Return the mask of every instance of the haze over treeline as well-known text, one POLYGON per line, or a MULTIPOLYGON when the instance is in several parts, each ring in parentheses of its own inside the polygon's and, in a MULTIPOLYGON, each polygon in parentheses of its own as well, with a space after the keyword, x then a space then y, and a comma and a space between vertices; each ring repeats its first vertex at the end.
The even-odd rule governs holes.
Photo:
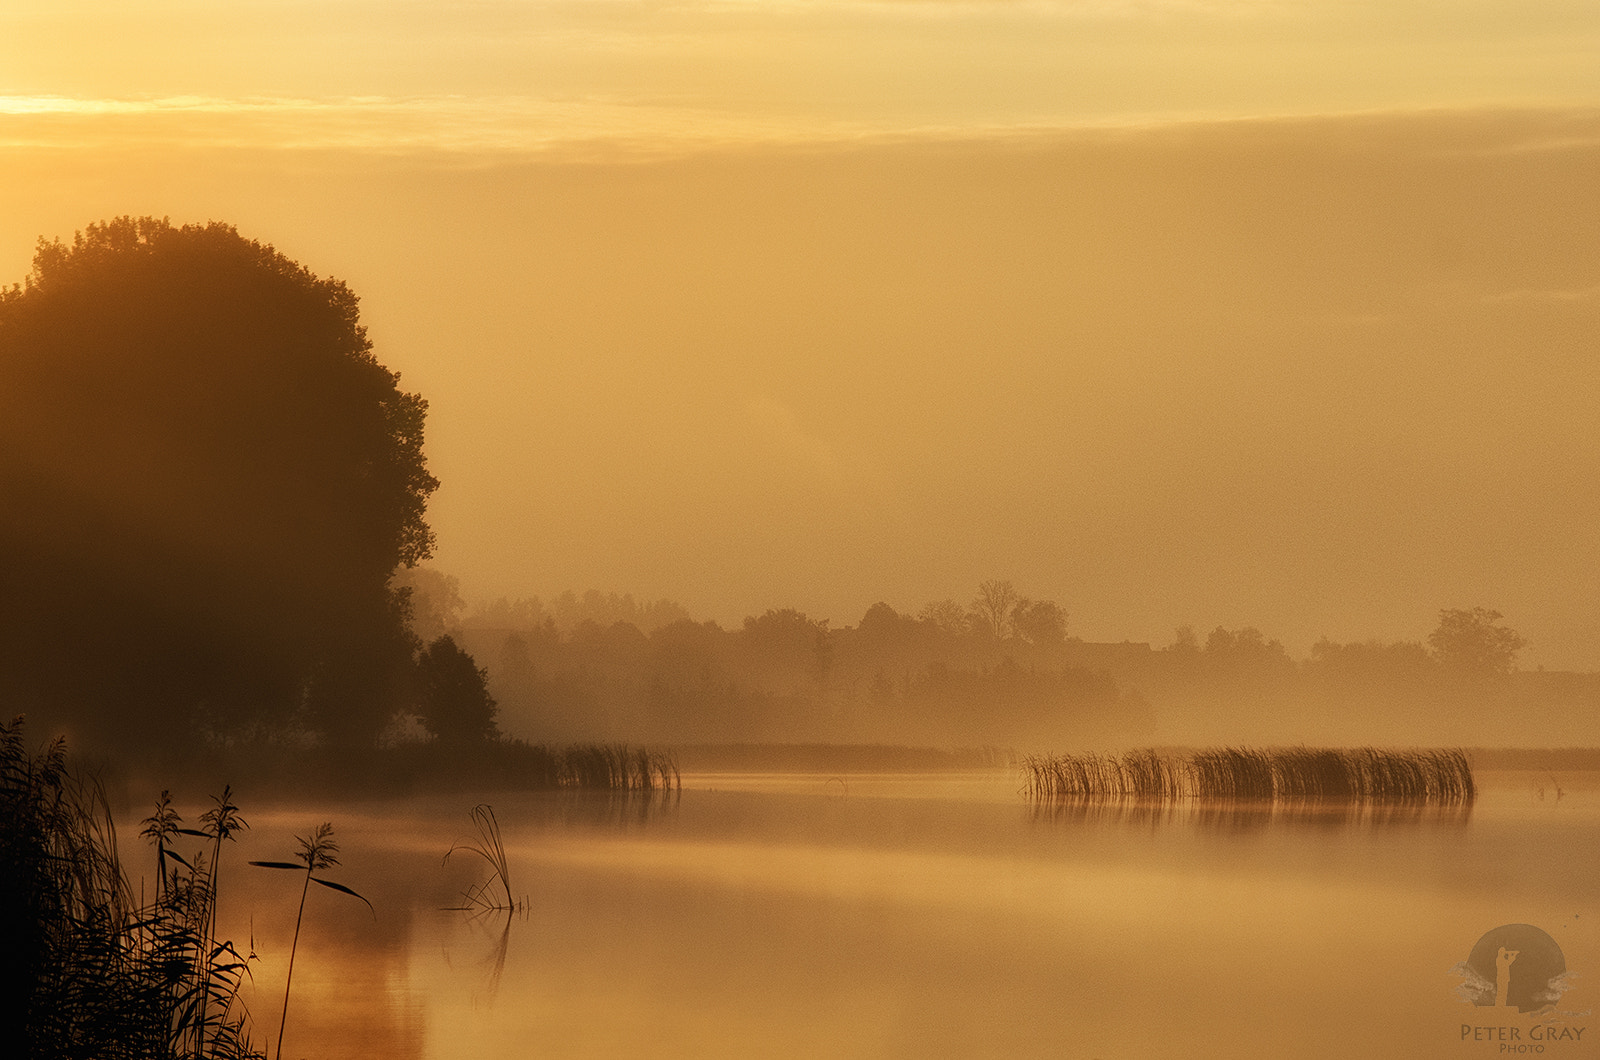
MULTIPOLYGON (((157 149, 15 151, 0 179, 16 208, 0 217, 1 275, 19 275, 35 238, 67 236, 89 218, 132 210, 228 220, 351 282, 389 365, 428 398, 436 559, 476 597, 603 585, 672 600, 731 626, 774 605, 852 619, 881 597, 909 607, 1004 571, 1071 605, 1088 639, 1161 640, 1177 622, 1266 628, 1301 655, 1319 638, 1419 637, 1438 608, 1493 603, 1528 635, 1527 662, 1562 670, 1600 667, 1600 575, 1592 562, 1600 513, 1593 335, 1600 332, 1600 110, 1485 109, 1138 124, 630 154, 610 149, 518 153, 195 146, 185 167, 157 149)), ((49 114, 10 120, 69 131, 157 120, 49 114)))
POLYGON ((1488 607, 1442 608, 1426 640, 1320 642, 1301 660, 1253 625, 1177 631, 1171 644, 1097 643, 1073 635, 1068 606, 999 578, 909 612, 878 602, 850 626, 776 605, 728 630, 672 602, 593 593, 499 602, 468 615, 455 579, 419 565, 434 552, 427 502, 439 485, 423 452, 427 403, 378 360, 351 291, 223 224, 174 226, 166 220, 122 218, 90 226, 71 242, 42 242, 25 283, 0 292, 0 481, 8 501, 0 525, 0 687, 9 707, 125 752, 316 746, 344 756, 404 746, 447 748, 459 764, 508 741, 799 742, 1105 747, 1193 741, 1577 744, 1595 740, 1598 675, 1517 671, 1526 639, 1488 607))
POLYGON ((386 364, 427 398, 435 560, 477 598, 613 585, 733 626, 776 606, 852 622, 879 598, 906 609, 1002 573, 1070 607, 1085 640, 1164 641, 1174 624, 1264 629, 1301 657, 1319 640, 1417 639, 1442 608, 1496 607, 1528 638, 1524 666, 1600 668, 1599 425, 1600 243, 1600 6, 1586 0, 1462 4, 1160 0, 454 3, 420 0, 381 20, 366 5, 163 3, 158 14, 106 1, 13 0, 0 10, 0 277, 22 276, 36 239, 66 237, 90 219, 127 214, 224 221, 352 284, 386 364))
POLYGON ((1100 748, 1167 742, 1502 743, 1511 746, 1579 745, 1595 741, 1600 674, 1529 671, 1517 667, 1526 640, 1491 608, 1440 609, 1435 625, 1412 640, 1320 641, 1302 658, 1256 627, 1177 628, 1168 643, 1094 642, 1072 635, 1071 616, 1057 601, 1029 598, 1007 579, 986 580, 970 594, 903 611, 880 601, 851 625, 811 616, 793 608, 771 608, 732 627, 697 619, 677 603, 593 590, 468 606, 455 579, 430 568, 405 573, 425 636, 449 631, 483 661, 505 731, 537 739, 646 739, 658 741, 917 742, 943 746, 985 744, 1100 748))

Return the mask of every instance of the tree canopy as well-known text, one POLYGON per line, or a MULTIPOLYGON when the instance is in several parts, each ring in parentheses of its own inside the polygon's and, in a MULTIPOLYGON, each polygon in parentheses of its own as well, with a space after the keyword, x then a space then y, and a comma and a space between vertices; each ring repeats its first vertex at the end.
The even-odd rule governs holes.
POLYGON ((0 528, 0 673, 25 705, 86 711, 131 733, 186 724, 227 730, 299 719, 338 736, 374 731, 400 691, 415 644, 406 628, 406 597, 388 588, 392 573, 429 556, 433 538, 423 515, 436 484, 422 454, 426 404, 375 358, 352 291, 220 223, 175 227, 165 220, 122 218, 90 226, 70 244, 42 241, 24 284, 0 291, 0 528))
POLYGON ((478 667, 470 654, 462 650, 449 635, 436 638, 420 655, 417 664, 418 689, 418 712, 424 727, 438 739, 448 744, 474 744, 495 738, 498 734, 495 718, 498 706, 488 690, 486 670, 478 667))
POLYGON ((1517 656, 1527 641, 1516 631, 1499 624, 1503 616, 1500 612, 1480 607, 1469 609, 1441 609, 1439 624, 1427 639, 1437 661, 1453 670, 1471 675, 1506 674, 1514 670, 1517 656))

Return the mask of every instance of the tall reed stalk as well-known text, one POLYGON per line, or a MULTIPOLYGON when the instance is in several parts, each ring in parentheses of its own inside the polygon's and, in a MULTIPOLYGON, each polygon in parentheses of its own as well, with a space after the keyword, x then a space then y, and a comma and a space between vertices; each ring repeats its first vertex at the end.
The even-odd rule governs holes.
POLYGON ((209 1056, 208 1048, 221 1055, 232 1055, 239 1047, 240 1020, 229 1018, 243 976, 248 974, 248 958, 240 955, 231 941, 217 941, 215 931, 222 845, 248 826, 232 801, 231 786, 213 798, 213 808, 201 817, 202 829, 185 828, 171 804, 170 792, 163 790, 151 817, 146 819, 141 835, 155 845, 157 853, 157 879, 154 912, 140 923, 150 934, 162 969, 166 972, 165 995, 170 1036, 180 1056, 209 1056), (210 857, 202 851, 185 858, 176 848, 183 835, 208 841, 210 857))
POLYGON ((324 823, 317 826, 310 835, 296 837, 301 849, 297 854, 298 862, 250 861, 251 866, 305 872, 286 978, 285 991, 275 1056, 281 1060, 284 1034, 295 960, 309 886, 313 883, 356 897, 372 908, 367 899, 348 887, 313 875, 317 871, 339 865, 338 846, 332 837, 332 824, 324 823))

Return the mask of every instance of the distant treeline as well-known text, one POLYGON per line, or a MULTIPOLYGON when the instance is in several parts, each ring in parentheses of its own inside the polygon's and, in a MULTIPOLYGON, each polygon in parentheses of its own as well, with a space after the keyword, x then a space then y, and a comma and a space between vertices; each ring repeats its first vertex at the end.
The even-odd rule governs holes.
POLYGON ((670 600, 641 604, 625 594, 566 593, 552 601, 504 601, 468 614, 451 580, 424 571, 411 585, 420 609, 438 617, 437 632, 451 631, 484 667, 505 728, 539 739, 634 739, 675 744, 749 742, 1101 748, 1238 739, 1269 742, 1553 745, 1596 742, 1600 674, 1518 671, 1515 662, 1524 641, 1490 609, 1445 610, 1426 641, 1317 643, 1303 660, 1257 629, 1177 630, 1170 644, 1093 643, 1068 635, 1066 611, 1053 601, 1029 599, 1005 581, 984 582, 971 602, 935 601, 912 615, 878 602, 853 625, 839 625, 790 609, 772 609, 733 628, 694 620, 670 600))
POLYGON ((1045 738, 1102 741, 1121 728, 1148 720, 1139 701, 1124 694, 1110 674, 1070 662, 1061 643, 1049 645, 1010 643, 904 618, 883 606, 852 628, 836 629, 793 610, 772 610, 729 631, 711 622, 680 620, 646 633, 630 623, 582 623, 567 633, 550 624, 526 630, 464 629, 460 639, 485 666, 506 726, 552 739, 632 738, 673 743, 785 742, 981 744, 1045 738))

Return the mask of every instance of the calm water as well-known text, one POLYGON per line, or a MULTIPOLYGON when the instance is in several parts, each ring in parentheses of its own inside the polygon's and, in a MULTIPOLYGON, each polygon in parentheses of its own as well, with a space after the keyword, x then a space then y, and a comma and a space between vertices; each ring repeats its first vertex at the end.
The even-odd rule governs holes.
POLYGON ((1537 1021, 1463 1003, 1452 970, 1491 927, 1532 923, 1556 938, 1573 973, 1557 1025, 1585 1033, 1544 1044, 1543 1056, 1600 1056, 1600 1022, 1589 1013, 1600 981, 1600 799, 1593 776, 1563 777, 1563 799, 1531 775, 1492 774, 1471 812, 1295 812, 1257 807, 1031 807, 1016 776, 702 776, 686 778, 681 796, 647 801, 548 795, 493 796, 523 913, 474 917, 448 909, 489 870, 470 855, 441 860, 453 841, 471 836, 470 797, 245 811, 253 826, 224 865, 222 917, 260 956, 247 997, 260 1034, 275 1033, 298 888, 292 875, 243 867, 243 861, 291 856, 294 834, 331 819, 344 861, 325 875, 367 895, 378 912, 328 889, 310 894, 288 1018, 285 1056, 462 1058, 507 1057, 1469 1057, 1511 1055, 1492 1039, 1515 1030, 1526 1045, 1537 1021), (1490 1032, 1462 1041, 1463 1024, 1490 1032))

